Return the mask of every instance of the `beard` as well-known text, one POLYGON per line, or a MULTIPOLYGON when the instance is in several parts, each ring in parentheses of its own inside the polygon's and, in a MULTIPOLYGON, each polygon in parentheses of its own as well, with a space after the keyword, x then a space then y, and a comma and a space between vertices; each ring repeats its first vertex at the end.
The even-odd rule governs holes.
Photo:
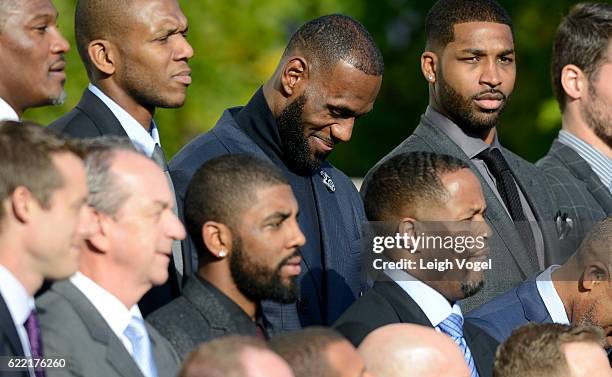
POLYGON ((299 174, 308 174, 319 168, 326 158, 327 154, 313 153, 307 139, 304 135, 304 129, 302 125, 302 118, 304 106, 307 101, 307 95, 303 94, 285 107, 276 119, 279 132, 284 159, 289 168, 299 174))
POLYGON ((480 291, 484 285, 484 280, 479 280, 481 281, 466 281, 461 283, 461 289, 464 295, 464 298, 470 297, 474 295, 480 291))
POLYGON ((289 259, 300 255, 298 250, 282 260, 274 269, 258 264, 252 260, 242 247, 242 243, 239 237, 235 243, 230 260, 230 270, 233 279, 241 293, 254 302, 258 302, 262 300, 271 300, 285 304, 296 302, 299 292, 297 281, 298 277, 297 275, 291 278, 288 284, 283 284, 280 271, 289 259))
POLYGON ((509 99, 505 94, 498 90, 492 89, 482 91, 468 98, 462 96, 446 82, 440 71, 439 78, 440 84, 438 94, 441 107, 446 110, 452 120, 466 133, 479 135, 497 126, 501 113, 509 99), (479 97, 486 94, 492 94, 501 96, 503 102, 499 109, 492 110, 475 109, 473 101, 479 97))
POLYGON ((64 89, 62 89, 59 95, 55 97, 51 98, 51 104, 54 106, 58 106, 63 105, 67 97, 67 94, 64 89))
POLYGON ((603 98, 598 96, 596 91, 592 84, 589 84, 589 99, 580 109, 581 114, 586 123, 603 142, 608 146, 612 148, 612 111, 609 106, 605 103, 603 98))

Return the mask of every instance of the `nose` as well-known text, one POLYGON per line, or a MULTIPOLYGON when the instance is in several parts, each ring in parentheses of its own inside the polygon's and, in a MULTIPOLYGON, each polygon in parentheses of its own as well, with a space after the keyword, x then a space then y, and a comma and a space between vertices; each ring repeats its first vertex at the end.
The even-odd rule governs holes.
POLYGON ((167 233, 169 237, 175 240, 181 240, 185 239, 186 235, 185 228, 182 223, 177 216, 173 213, 171 213, 169 222, 168 227, 168 233, 167 233))
POLYGON ((178 45, 176 51, 175 59, 178 60, 188 60, 192 58, 194 54, 194 52, 193 48, 187 40, 183 35, 180 35, 179 38, 178 45))
POLYGON ((300 228, 299 224, 296 220, 292 220, 292 224, 290 232, 289 243, 290 243, 289 248, 298 248, 303 246, 306 242, 306 241, 305 237, 300 228))
POLYGON ((331 126, 331 133, 332 139, 341 141, 342 142, 346 142, 350 141, 355 121, 354 117, 344 119, 336 123, 331 126))
POLYGON ((51 51, 55 54, 63 54, 67 53, 70 49, 70 45, 69 43, 63 36, 57 27, 54 27, 53 36, 53 40, 51 44, 51 51))
POLYGON ((500 68, 495 60, 491 60, 484 66, 482 74, 480 79, 480 83, 488 86, 494 88, 500 85, 502 81, 501 82, 500 68))

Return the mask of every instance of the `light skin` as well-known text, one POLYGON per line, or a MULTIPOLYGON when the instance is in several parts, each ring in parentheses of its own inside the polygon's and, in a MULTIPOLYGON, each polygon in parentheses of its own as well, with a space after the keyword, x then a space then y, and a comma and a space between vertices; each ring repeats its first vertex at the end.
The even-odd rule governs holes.
POLYGON ((185 239, 185 229, 172 210, 173 200, 166 177, 158 166, 151 160, 143 155, 129 151, 121 151, 116 153, 111 163, 111 170, 115 174, 119 188, 130 194, 114 216, 93 210, 96 223, 96 232, 89 238, 81 259, 80 271, 116 297, 129 309, 152 287, 163 284, 168 278, 168 266, 172 253, 172 241, 185 239))
POLYGON ((338 142, 348 142, 351 138, 355 121, 371 111, 382 82, 382 76, 369 75, 341 60, 333 67, 328 70, 317 69, 307 58, 299 54, 294 54, 283 59, 272 77, 263 87, 264 96, 275 118, 279 116, 284 109, 303 94, 307 95, 307 99, 302 116, 302 124, 304 131, 304 135, 309 145, 312 159, 316 154, 325 155, 330 153, 338 142))
POLYGON ((149 130, 156 107, 164 107, 173 108, 182 106, 185 100, 187 88, 191 83, 191 71, 187 63, 194 53, 191 46, 186 39, 188 23, 176 0, 136 0, 125 12, 126 31, 115 40, 94 40, 89 43, 88 49, 89 57, 98 72, 93 83, 137 120, 145 129, 149 130))
MULTIPOLYGON (((446 235, 464 233, 475 237, 479 235, 487 239, 490 232, 484 218, 486 204, 479 180, 470 169, 461 169, 452 173, 443 174, 440 179, 447 192, 447 196, 437 203, 430 203, 403 210, 404 216, 400 221, 399 231, 415 237, 422 233, 441 232, 446 235)), ((465 281, 477 282, 483 279, 483 272, 464 268, 441 272, 429 270, 411 270, 407 272, 425 282, 433 288, 437 290, 451 302, 464 298, 460 282, 465 281)), ((461 254, 457 254, 444 251, 447 258, 466 258, 470 261, 483 261, 487 259, 489 251, 486 245, 484 249, 475 248, 461 254)), ((407 253, 403 251, 398 252, 401 258, 412 259, 428 259, 441 258, 441 250, 426 251, 422 249, 421 253, 407 253)))
MULTIPOLYGON (((259 265, 274 269, 284 260, 296 252, 299 248, 305 244, 305 238, 299 227, 297 220, 298 210, 298 205, 290 186, 285 184, 281 184, 260 188, 256 188, 254 204, 237 217, 238 221, 236 228, 237 235, 241 238, 243 251, 249 256, 251 260, 259 265)), ((230 271, 230 260, 232 253, 232 245, 235 236, 228 225, 213 221, 207 221, 202 228, 202 235, 205 246, 216 258, 212 263, 202 264, 198 270, 199 274, 229 297, 236 303, 254 320, 258 303, 251 300, 242 293, 234 281, 230 271), (220 254, 221 250, 226 252, 225 257, 220 254)), ((301 258, 299 255, 289 259, 281 269, 281 282, 287 286, 293 278, 301 273, 301 258)))
POLYGON ((78 266, 80 242, 92 232, 92 225, 86 209, 87 185, 83 163, 78 157, 70 153, 63 152, 52 155, 52 160, 64 180, 64 185, 52 193, 48 209, 43 207, 27 188, 21 186, 16 188, 4 205, 6 215, 0 235, 0 263, 17 278, 31 296, 41 287, 44 279, 64 279, 73 274, 78 266))
POLYGON ((3 69, 0 78, 0 95, 15 111, 20 116, 29 108, 47 105, 59 100, 63 93, 63 85, 66 79, 64 55, 70 48, 68 43, 61 34, 57 26, 57 11, 49 0, 19 0, 8 6, 6 20, 0 35, 0 48, 3 58, 3 69))
POLYGON ((578 137, 601 152, 609 158, 612 158, 612 146, 600 137, 589 124, 585 116, 587 112, 597 117, 609 138, 612 138, 612 86, 610 78, 612 77, 612 42, 610 42, 603 63, 596 73, 591 78, 577 66, 572 64, 563 67, 561 75, 561 83, 566 96, 562 122, 562 128, 578 137))
POLYGON ((242 353, 240 358, 246 377, 293 377, 294 375, 287 363, 282 358, 271 351, 251 348, 246 348, 242 353))
MULTIPOLYGON (((516 74, 513 37, 510 27, 503 24, 488 22, 469 22, 454 25, 454 40, 443 47, 432 46, 421 55, 421 70, 429 85, 429 106, 459 124, 458 116, 467 116, 479 122, 495 123, 506 103, 504 99, 509 97, 513 90, 516 74), (454 115, 445 104, 442 95, 444 85, 450 86, 459 96, 466 109, 454 115)), ((495 127, 485 128, 475 134, 488 144, 492 143, 496 132, 495 127)))
POLYGON ((339 377, 374 377, 366 369, 366 367, 362 358, 355 348, 347 341, 338 341, 328 345, 326 352, 327 358, 330 365, 336 372, 339 377))
POLYGON ((595 343, 589 342, 572 342, 563 345, 562 349, 572 377, 612 377, 612 371, 607 356, 602 347, 595 343))
POLYGON ((358 351, 362 356, 368 369, 377 377, 470 377, 470 371, 459 348, 449 337, 430 328, 413 324, 393 324, 378 328, 368 335, 359 346, 358 351))

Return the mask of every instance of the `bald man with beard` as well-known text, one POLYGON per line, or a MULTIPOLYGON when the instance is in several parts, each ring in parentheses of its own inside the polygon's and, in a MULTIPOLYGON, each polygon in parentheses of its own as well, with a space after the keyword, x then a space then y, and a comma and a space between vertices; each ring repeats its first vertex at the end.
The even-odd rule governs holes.
POLYGON ((413 324, 392 324, 380 328, 369 334, 359 346, 358 351, 364 360, 367 369, 374 375, 379 377, 470 377, 470 372, 461 352, 455 343, 445 335, 430 328, 413 324))

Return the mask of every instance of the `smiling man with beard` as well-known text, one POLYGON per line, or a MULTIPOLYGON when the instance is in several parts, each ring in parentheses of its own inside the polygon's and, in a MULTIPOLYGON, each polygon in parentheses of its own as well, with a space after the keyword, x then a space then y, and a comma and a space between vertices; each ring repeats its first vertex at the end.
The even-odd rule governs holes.
MULTIPOLYGON (((440 0, 429 11, 426 22, 426 46, 421 58, 422 73, 429 86, 429 105, 414 132, 381 161, 403 152, 424 151, 451 155, 465 162, 476 173, 483 190, 488 210, 484 217, 491 227, 490 245, 493 268, 487 271, 485 288, 461 304, 465 308, 473 308, 514 287, 531 275, 549 264, 558 242, 552 223, 555 215, 555 206, 542 175, 535 167, 503 147, 497 138, 497 126, 500 115, 513 91, 516 73, 513 27, 509 14, 494 0, 440 0)), ((367 192, 370 176, 369 172, 362 187, 362 192, 367 192)))
POLYGON ((299 248, 304 245, 305 239, 297 222, 298 206, 289 184, 280 171, 270 164, 247 155, 220 156, 207 162, 195 174, 187 190, 185 205, 185 215, 190 235, 195 242, 199 260, 199 271, 189 278, 184 289, 182 296, 151 314, 148 319, 174 346, 182 358, 200 343, 229 334, 249 335, 267 338, 273 329, 262 312, 260 304, 262 300, 270 300, 283 304, 293 303, 298 297, 297 279, 301 270, 301 258, 299 248))
POLYGON ((301 211, 298 221, 307 241, 301 252, 303 260, 300 278, 301 296, 296 304, 280 306, 275 303, 264 302, 263 307, 270 320, 276 327, 289 330, 311 325, 330 325, 356 299, 363 287, 360 277, 360 237, 361 225, 365 218, 362 201, 350 179, 326 160, 336 144, 350 140, 356 119, 371 111, 382 81, 383 63, 381 53, 367 30, 356 20, 340 15, 328 15, 308 22, 299 28, 290 40, 274 74, 255 94, 246 106, 227 109, 211 131, 197 138, 181 150, 169 165, 179 200, 184 198, 187 184, 195 172, 204 162, 222 154, 248 154, 271 162, 281 170, 291 186, 301 211))

